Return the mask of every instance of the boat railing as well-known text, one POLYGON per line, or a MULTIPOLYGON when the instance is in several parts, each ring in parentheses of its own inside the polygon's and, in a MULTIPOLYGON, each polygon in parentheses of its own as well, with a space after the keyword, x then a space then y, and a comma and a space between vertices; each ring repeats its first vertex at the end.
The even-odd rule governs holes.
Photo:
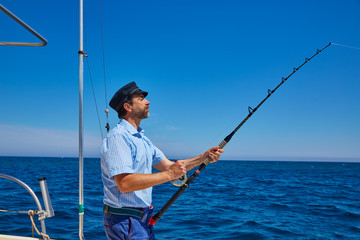
MULTIPOLYGON (((0 174, 0 178, 8 179, 15 182, 20 185, 28 191, 34 200, 37 206, 38 210, 35 211, 31 210, 27 212, 30 216, 32 223, 33 228, 38 232, 38 234, 42 235, 43 239, 50 239, 46 233, 45 218, 49 218, 54 216, 54 213, 51 202, 47 187, 46 178, 39 179, 40 186, 45 207, 46 211, 43 210, 40 202, 33 190, 26 184, 20 180, 14 177, 4 174, 0 174), (37 230, 36 226, 33 220, 33 215, 38 215, 41 226, 42 233, 37 230)), ((11 18, 24 28, 41 41, 41 43, 27 42, 8 42, 0 41, 0 45, 11 46, 32 46, 39 47, 47 45, 47 40, 43 37, 27 24, 6 8, 0 3, 0 10, 11 18)), ((13 211, 1 210, 7 212, 11 212, 13 211)), ((17 238, 8 238, 11 239, 19 239, 17 238)), ((20 212, 19 210, 14 212, 20 212)))
MULTIPOLYGON (((0 178, 2 178, 10 180, 18 184, 27 190, 34 200, 36 204, 38 209, 35 211, 29 210, 38 215, 38 220, 40 221, 41 225, 42 234, 41 234, 45 240, 47 236, 46 233, 45 218, 49 218, 54 216, 55 215, 52 206, 47 186, 46 179, 47 178, 43 178, 39 179, 40 186, 46 211, 44 211, 38 198, 34 192, 27 184, 20 180, 12 176, 0 173, 0 178)), ((33 227, 37 228, 34 224, 32 220, 33 227)))
POLYGON ((46 46, 47 44, 47 40, 38 33, 23 21, 10 11, 1 4, 0 5, 0 10, 6 14, 24 28, 32 34, 41 41, 41 43, 21 42, 0 42, 0 45, 13 46, 38 46, 36 47, 42 46, 46 46))

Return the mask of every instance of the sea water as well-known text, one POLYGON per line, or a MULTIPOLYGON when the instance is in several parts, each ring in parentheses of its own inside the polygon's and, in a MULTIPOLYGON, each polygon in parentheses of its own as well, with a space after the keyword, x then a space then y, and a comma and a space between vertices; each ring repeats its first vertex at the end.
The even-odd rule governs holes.
MULTIPOLYGON (((360 163, 330 162, 242 161, 227 161, 223 160, 208 166, 163 216, 155 226, 157 239, 183 240, 187 239, 322 239, 360 239, 360 163)), ((78 159, 68 158, 0 157, 0 173, 14 176, 29 185, 42 201, 38 178, 46 177, 55 213, 55 217, 46 220, 47 233, 54 239, 78 239, 78 159)), ((87 240, 106 240, 102 225, 102 188, 99 159, 85 159, 84 188, 85 208, 84 235, 87 240)), ((0 178, 0 209, 26 211, 37 207, 28 192, 12 181, 0 178)), ((25 214, 0 212, 0 234, 31 236, 31 226, 29 216, 25 214)), ((156 213, 178 188, 168 183, 153 188, 153 203, 156 213)), ((41 224, 37 221, 39 230, 41 224)))

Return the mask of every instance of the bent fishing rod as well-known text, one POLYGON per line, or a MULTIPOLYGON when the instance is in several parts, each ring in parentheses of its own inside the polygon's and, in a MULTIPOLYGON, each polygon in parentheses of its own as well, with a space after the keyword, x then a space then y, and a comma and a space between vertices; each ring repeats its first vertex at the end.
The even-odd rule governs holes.
MULTIPOLYGON (((235 129, 227 136, 222 141, 219 145, 220 149, 224 148, 234 135, 244 124, 259 108, 277 89, 297 71, 304 65, 321 52, 331 45, 331 41, 330 43, 321 49, 317 49, 317 51, 314 55, 309 58, 306 58, 304 62, 298 67, 293 69, 293 72, 285 78, 283 76, 281 83, 276 86, 273 90, 268 89, 268 94, 254 109, 249 106, 248 109, 249 113, 235 129)), ((212 158, 207 157, 197 170, 187 179, 185 183, 180 186, 179 188, 173 195, 157 213, 150 218, 149 225, 155 225, 161 217, 168 209, 172 205, 197 177, 201 171, 203 171, 210 162, 212 158)))

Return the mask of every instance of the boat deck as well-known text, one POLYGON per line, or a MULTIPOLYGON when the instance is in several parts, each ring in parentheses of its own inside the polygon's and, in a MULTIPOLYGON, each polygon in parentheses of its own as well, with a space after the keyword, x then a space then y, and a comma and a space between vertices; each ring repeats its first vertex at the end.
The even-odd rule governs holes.
POLYGON ((42 240, 38 238, 26 237, 20 236, 4 235, 0 234, 0 240, 42 240))

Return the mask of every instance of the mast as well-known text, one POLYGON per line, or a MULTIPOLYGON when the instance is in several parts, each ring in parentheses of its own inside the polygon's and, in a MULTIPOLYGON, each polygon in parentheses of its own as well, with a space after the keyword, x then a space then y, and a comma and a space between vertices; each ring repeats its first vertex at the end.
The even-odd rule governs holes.
POLYGON ((83 240, 83 231, 84 209, 83 184, 83 166, 84 162, 83 157, 83 104, 83 62, 84 58, 83 45, 83 0, 79 0, 79 50, 78 54, 79 56, 79 239, 83 240))

